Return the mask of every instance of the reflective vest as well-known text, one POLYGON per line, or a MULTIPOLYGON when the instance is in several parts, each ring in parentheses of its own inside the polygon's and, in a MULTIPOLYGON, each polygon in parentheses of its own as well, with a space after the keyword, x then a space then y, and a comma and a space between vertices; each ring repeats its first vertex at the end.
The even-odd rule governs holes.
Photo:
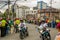
POLYGON ((16 20, 15 23, 15 24, 19 24, 20 22, 20 20, 16 20))
POLYGON ((4 27, 5 27, 6 23, 6 20, 2 20, 1 23, 2 23, 1 26, 4 27))

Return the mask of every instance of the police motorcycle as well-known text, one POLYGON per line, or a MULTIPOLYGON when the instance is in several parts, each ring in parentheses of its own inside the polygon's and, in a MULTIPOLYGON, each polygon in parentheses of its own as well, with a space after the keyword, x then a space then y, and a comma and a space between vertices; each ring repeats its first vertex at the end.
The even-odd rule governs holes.
POLYGON ((40 35, 41 40, 51 40, 50 30, 46 28, 44 28, 41 30, 38 28, 40 35))

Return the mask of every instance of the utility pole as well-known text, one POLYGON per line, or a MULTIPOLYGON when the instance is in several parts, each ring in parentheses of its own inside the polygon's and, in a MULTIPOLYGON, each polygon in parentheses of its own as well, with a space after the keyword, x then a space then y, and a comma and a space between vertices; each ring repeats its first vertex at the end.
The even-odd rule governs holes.
POLYGON ((17 17, 19 18, 19 10, 20 8, 17 4, 17 9, 18 11, 17 15, 18 13, 17 17))
POLYGON ((49 11, 50 9, 50 13, 49 16, 50 14, 50 18, 51 20, 52 10, 52 0, 50 0, 50 7, 49 11))
POLYGON ((17 4, 15 3, 19 0, 16 0, 13 5, 12 7, 13 7, 12 11, 13 13, 12 17, 13 16, 14 19, 14 12, 15 14, 14 6, 17 4))
POLYGON ((10 12, 10 0, 8 0, 8 18, 10 18, 10 14, 9 16, 10 12))

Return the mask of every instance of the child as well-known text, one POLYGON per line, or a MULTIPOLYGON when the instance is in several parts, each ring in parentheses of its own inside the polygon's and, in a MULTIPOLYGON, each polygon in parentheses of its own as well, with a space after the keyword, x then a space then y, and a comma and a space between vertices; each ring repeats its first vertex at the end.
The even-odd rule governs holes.
POLYGON ((60 23, 58 23, 56 27, 58 31, 58 35, 57 33, 55 40, 60 40, 60 23))

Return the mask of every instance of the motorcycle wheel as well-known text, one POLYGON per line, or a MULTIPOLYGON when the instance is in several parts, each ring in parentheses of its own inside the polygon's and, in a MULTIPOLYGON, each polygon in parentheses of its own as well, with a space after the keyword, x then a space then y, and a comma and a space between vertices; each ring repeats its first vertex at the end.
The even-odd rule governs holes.
POLYGON ((41 35, 41 37, 40 35, 41 40, 51 40, 51 36, 50 33, 47 37, 41 35))
POLYGON ((20 39, 24 39, 24 35, 21 31, 20 34, 20 39))
POLYGON ((29 36, 28 30, 28 26, 27 29, 25 31, 25 35, 28 36, 29 36))
POLYGON ((28 32, 26 32, 26 36, 29 36, 28 32))
POLYGON ((49 36, 48 35, 47 40, 51 40, 51 36, 49 36))
POLYGON ((51 40, 51 36, 49 32, 48 35, 47 40, 51 40))

